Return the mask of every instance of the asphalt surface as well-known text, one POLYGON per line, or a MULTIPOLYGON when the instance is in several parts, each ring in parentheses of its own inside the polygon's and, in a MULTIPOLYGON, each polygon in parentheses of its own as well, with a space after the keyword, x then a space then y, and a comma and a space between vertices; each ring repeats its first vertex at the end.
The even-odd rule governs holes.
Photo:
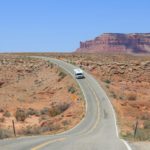
MULTIPOLYGON (((82 121, 78 125, 72 129, 63 133, 55 135, 49 135, 45 136, 43 135, 39 136, 35 136, 10 139, 0 140, 0 150, 57 150, 131 150, 127 142, 123 140, 118 137, 118 130, 116 124, 116 119, 114 111, 110 102, 107 96, 103 90, 94 78, 90 74, 85 73, 85 79, 76 79, 84 95, 86 102, 86 114, 82 121)), ((52 62, 56 64, 64 69, 71 74, 74 79, 73 69, 77 67, 62 61, 50 58, 40 57, 41 58, 52 62)))

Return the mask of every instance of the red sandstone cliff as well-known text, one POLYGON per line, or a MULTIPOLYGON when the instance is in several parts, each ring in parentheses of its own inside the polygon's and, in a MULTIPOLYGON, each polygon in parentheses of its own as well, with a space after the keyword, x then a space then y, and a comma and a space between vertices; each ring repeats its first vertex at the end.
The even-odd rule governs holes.
POLYGON ((80 42, 80 48, 77 49, 76 52, 90 52, 88 53, 97 52, 126 52, 143 53, 150 53, 150 33, 141 33, 129 34, 111 33, 105 33, 100 36, 97 37, 93 40, 88 41, 84 42, 80 42))

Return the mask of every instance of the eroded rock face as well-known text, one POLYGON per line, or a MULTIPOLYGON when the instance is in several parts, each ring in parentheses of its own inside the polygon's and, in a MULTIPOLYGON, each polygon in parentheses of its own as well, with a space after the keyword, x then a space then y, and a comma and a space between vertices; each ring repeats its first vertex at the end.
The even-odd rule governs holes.
POLYGON ((150 33, 141 33, 129 34, 111 33, 105 33, 100 36, 97 37, 93 40, 82 42, 80 42, 80 48, 75 51, 77 52, 126 52, 143 53, 150 53, 150 33))

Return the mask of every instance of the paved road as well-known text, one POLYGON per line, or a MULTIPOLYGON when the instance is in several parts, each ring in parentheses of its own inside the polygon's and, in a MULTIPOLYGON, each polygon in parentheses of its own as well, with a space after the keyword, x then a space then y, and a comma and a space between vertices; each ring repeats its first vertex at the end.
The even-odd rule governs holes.
MULTIPOLYGON (((118 133, 114 111, 110 102, 108 98, 103 90, 92 76, 86 73, 85 74, 86 78, 78 80, 77 81, 81 88, 83 93, 86 100, 86 113, 85 117, 77 126, 70 130, 66 132, 60 134, 54 135, 26 137, 19 138, 15 139, 1 140, 0 143, 0 149, 5 150, 41 150, 39 149, 46 150, 131 150, 127 142, 123 141, 118 137, 118 133)), ((55 63, 66 70, 73 76, 73 70, 75 66, 59 60, 43 57, 39 57, 41 58, 55 63)))

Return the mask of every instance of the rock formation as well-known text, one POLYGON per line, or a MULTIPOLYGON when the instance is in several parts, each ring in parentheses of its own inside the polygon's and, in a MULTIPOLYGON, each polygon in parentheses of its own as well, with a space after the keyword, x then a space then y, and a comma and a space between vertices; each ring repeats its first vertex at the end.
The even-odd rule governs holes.
POLYGON ((100 36, 97 37, 93 40, 86 41, 84 42, 80 42, 80 48, 77 49, 76 52, 86 52, 90 53, 95 52, 125 52, 142 53, 150 53, 150 33, 138 33, 130 34, 112 33, 105 33, 100 36))

